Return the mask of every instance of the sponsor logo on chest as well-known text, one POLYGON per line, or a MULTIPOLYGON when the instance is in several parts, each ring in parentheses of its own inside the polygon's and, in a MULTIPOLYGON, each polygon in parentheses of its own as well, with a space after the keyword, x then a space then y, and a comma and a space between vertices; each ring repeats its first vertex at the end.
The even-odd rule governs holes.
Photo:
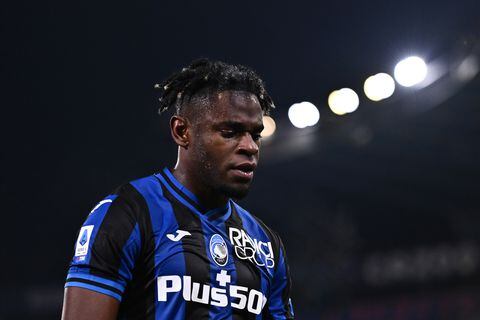
POLYGON ((275 265, 274 258, 274 254, 271 242, 263 242, 249 236, 243 229, 238 229, 230 226, 229 231, 229 239, 234 248, 235 253, 238 258, 244 260, 248 260, 254 263, 258 266, 265 266, 268 268, 273 268, 275 265))
MULTIPOLYGON (((157 297, 159 302, 168 302, 170 296, 181 294, 183 300, 220 307, 225 307, 230 306, 237 309, 246 309, 248 312, 259 315, 266 304, 267 300, 266 296, 260 291, 231 283, 232 281, 231 277, 226 270, 220 270, 216 275, 215 279, 217 283, 212 283, 208 284, 195 281, 190 275, 166 275, 157 277, 157 297)), ((248 260, 259 266, 274 267, 274 255, 271 242, 264 242, 251 237, 242 229, 230 227, 228 233, 230 242, 234 249, 235 254, 239 259, 248 260)), ((228 250, 227 243, 220 234, 214 234, 210 237, 209 246, 210 256, 218 266, 225 266, 228 261, 228 250)), ((192 235, 187 231, 179 230, 183 233, 177 232, 177 237, 172 234, 166 236, 173 241, 178 241, 185 235, 192 235)))
POLYGON ((168 302, 171 296, 181 294, 184 300, 203 304, 207 304, 219 307, 226 307, 229 305, 233 308, 245 310, 254 314, 260 314, 266 303, 267 299, 262 292, 242 286, 231 284, 231 277, 226 270, 222 270, 216 274, 216 281, 219 285, 201 283, 193 281, 191 276, 185 276, 181 277, 177 275, 171 275, 161 276, 157 278, 157 297, 159 302, 168 302))

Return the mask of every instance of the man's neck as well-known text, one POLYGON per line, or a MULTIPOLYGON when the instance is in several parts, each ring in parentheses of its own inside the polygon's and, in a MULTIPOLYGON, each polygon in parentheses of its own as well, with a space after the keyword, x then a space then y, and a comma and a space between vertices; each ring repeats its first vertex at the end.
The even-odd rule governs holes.
POLYGON ((182 166, 177 163, 176 167, 172 171, 174 177, 185 187, 196 196, 201 206, 207 210, 224 207, 226 206, 229 198, 216 192, 210 187, 203 184, 200 179, 197 178, 195 174, 191 173, 182 166))

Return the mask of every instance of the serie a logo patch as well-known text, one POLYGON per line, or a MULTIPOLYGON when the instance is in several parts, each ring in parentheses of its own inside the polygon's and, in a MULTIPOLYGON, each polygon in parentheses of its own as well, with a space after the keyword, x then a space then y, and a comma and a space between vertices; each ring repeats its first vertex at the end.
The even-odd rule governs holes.
POLYGON ((93 225, 89 225, 87 226, 83 226, 80 230, 75 249, 75 257, 83 257, 87 255, 92 232, 94 227, 93 225))

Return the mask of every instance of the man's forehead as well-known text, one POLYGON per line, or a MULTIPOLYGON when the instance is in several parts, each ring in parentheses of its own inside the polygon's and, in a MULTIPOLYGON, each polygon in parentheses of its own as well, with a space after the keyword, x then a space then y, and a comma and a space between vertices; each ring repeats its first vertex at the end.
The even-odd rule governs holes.
POLYGON ((220 91, 215 94, 214 98, 217 102, 230 104, 235 103, 252 104, 256 104, 260 105, 258 98, 256 95, 250 92, 237 90, 226 90, 224 91, 220 91))
POLYGON ((243 118, 248 118, 257 120, 262 118, 263 114, 259 101, 255 94, 244 91, 232 91, 222 91, 214 94, 210 101, 211 105, 206 112, 206 117, 221 120, 218 118, 226 118, 239 120, 243 118))

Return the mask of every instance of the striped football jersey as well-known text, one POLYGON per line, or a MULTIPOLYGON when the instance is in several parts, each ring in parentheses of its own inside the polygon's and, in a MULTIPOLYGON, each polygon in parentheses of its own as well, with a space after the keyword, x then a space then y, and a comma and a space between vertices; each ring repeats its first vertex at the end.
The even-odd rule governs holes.
POLYGON ((294 319, 290 295, 290 276, 284 247, 279 236, 261 221, 230 199, 225 207, 207 211, 201 207, 196 197, 178 181, 167 168, 160 173, 125 184, 95 206, 79 231, 67 277, 65 287, 79 287, 108 295, 120 301, 119 319, 170 319, 174 320, 193 319, 294 319))

